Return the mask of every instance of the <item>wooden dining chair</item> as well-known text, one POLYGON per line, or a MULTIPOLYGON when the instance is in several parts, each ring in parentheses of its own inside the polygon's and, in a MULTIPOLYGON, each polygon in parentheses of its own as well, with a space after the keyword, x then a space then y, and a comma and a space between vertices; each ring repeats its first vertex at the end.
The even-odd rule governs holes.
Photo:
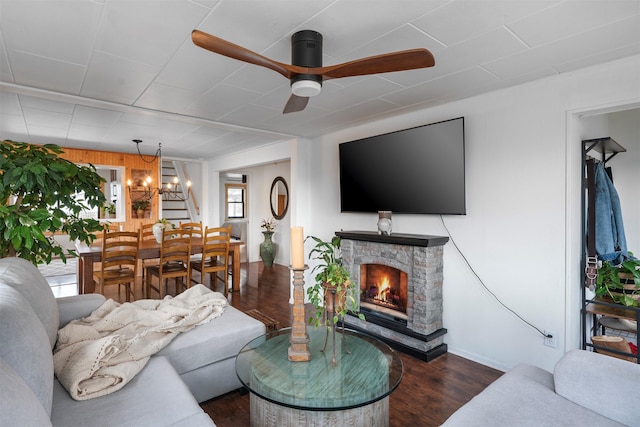
POLYGON ((108 285, 118 285, 118 297, 120 297, 120 290, 123 285, 125 287, 126 301, 130 301, 131 296, 135 301, 135 282, 137 274, 138 254, 140 239, 140 232, 131 232, 109 231, 105 229, 102 236, 102 257, 100 269, 94 273, 94 279, 98 285, 100 293, 104 295, 104 287, 108 285))
MULTIPOLYGON (((179 222, 178 228, 182 230, 187 230, 191 231, 192 239, 193 241, 202 239, 203 235, 203 228, 202 221, 198 222, 179 222)), ((191 262, 198 261, 202 261, 202 254, 198 253, 191 256, 191 262)))
MULTIPOLYGON (((146 223, 141 225, 140 229, 141 235, 141 242, 148 241, 155 241, 155 237, 153 233, 153 223, 146 223)), ((158 265, 158 258, 154 259, 141 259, 142 277, 143 283, 144 283, 146 267, 150 265, 158 265)))
POLYGON ((202 221, 198 222, 179 222, 179 229, 188 230, 190 230, 194 236, 194 237, 199 235, 201 238, 203 231, 203 226, 202 221))
POLYGON ((205 284, 205 275, 209 273, 210 281, 210 288, 215 289, 218 280, 222 281, 224 285, 224 292, 225 298, 228 294, 228 276, 229 252, 230 228, 214 227, 206 227, 204 234, 203 241, 202 260, 198 261, 192 261, 191 265, 191 269, 200 272, 202 284, 205 284))
POLYGON ((160 252, 159 265, 146 266, 145 296, 149 298, 151 289, 155 290, 159 295, 160 299, 164 299, 164 290, 167 286, 168 279, 174 279, 177 293, 181 292, 183 287, 189 288, 191 284, 190 280, 191 274, 190 264, 191 248, 191 232, 187 230, 173 229, 165 229, 163 232, 163 237, 160 248, 160 252), (158 287, 153 286, 152 280, 154 276, 158 278, 158 287))

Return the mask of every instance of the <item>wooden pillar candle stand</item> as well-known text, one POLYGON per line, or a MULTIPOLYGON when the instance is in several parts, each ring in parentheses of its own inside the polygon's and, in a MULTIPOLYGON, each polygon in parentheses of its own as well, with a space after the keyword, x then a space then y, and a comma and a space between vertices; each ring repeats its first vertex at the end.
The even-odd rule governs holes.
POLYGON ((293 296, 294 303, 292 309, 293 316, 291 336, 289 340, 290 344, 288 351, 288 359, 293 362, 308 361, 312 358, 308 347, 309 339, 306 328, 306 323, 304 301, 304 271, 309 267, 305 265, 303 268, 299 268, 291 267, 294 274, 293 283, 294 287, 293 296))
POLYGON ((292 315, 293 313, 292 329, 290 339, 290 346, 288 350, 288 359, 293 362, 304 361, 308 361, 312 358, 308 347, 309 339, 306 328, 306 323, 304 301, 304 272, 308 267, 304 262, 304 233, 302 227, 291 227, 291 252, 292 264, 290 268, 293 272, 293 286, 294 284, 292 315))

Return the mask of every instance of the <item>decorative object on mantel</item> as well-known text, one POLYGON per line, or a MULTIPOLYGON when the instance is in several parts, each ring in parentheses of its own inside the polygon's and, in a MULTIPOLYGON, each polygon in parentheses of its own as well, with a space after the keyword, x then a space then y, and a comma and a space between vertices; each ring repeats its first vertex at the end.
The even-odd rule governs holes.
POLYGON ((169 222, 166 218, 162 218, 155 223, 152 227, 152 230, 154 237, 158 243, 162 243, 163 234, 164 229, 171 229, 175 228, 173 223, 169 222))
POLYGON ((294 285, 293 298, 294 302, 292 308, 292 329, 290 339, 290 346, 288 350, 288 359, 293 362, 308 361, 312 358, 308 346, 309 340, 309 336, 306 329, 304 300, 304 272, 308 267, 304 262, 304 237, 303 227, 291 227, 291 269, 293 272, 293 287, 294 285))
POLYGON ((90 245, 95 237, 94 233, 103 230, 103 225, 95 218, 86 218, 80 213, 102 207, 106 200, 102 190, 102 185, 105 181, 97 172, 93 165, 79 166, 61 157, 65 150, 54 144, 39 145, 3 140, 0 144, 0 201, 0 254, 0 258, 14 256, 24 258, 35 264, 49 264, 53 258, 59 258, 65 263, 68 255, 75 256, 72 250, 66 249, 53 239, 44 236, 56 233, 68 234, 71 241, 77 240, 90 245), (75 195, 84 192, 84 196, 81 200, 75 195))
MULTIPOLYGON (((315 284, 307 289, 308 300, 315 306, 315 315, 309 319, 309 323, 319 327, 323 322, 327 328, 327 333, 323 350, 326 351, 329 335, 329 329, 332 329, 333 351, 332 364, 336 365, 335 350, 335 335, 337 323, 349 312, 355 311, 357 307, 356 297, 360 291, 358 285, 351 282, 349 272, 342 264, 340 248, 341 237, 335 236, 328 242, 314 236, 309 236, 316 244, 309 254, 309 258, 322 261, 312 269, 312 273, 317 272, 315 278, 315 284)), ((342 342, 346 352, 350 354, 346 346, 346 341, 343 336, 342 342)), ((364 321, 364 315, 358 312, 357 317, 364 321)))
POLYGON ((378 221, 377 225, 379 234, 390 235, 392 231, 392 211, 378 211, 378 221))
POLYGON ((261 233, 264 235, 264 241, 260 245, 260 256, 263 262, 264 266, 268 267, 272 266, 276 253, 276 244, 272 241, 272 237, 277 224, 273 217, 268 219, 263 219, 261 224, 261 228, 265 230, 261 233))

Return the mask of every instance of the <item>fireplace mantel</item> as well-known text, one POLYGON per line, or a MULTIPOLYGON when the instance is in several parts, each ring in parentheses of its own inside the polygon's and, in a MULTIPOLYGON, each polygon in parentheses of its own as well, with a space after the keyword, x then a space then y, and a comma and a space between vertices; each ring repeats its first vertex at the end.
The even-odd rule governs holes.
POLYGON ((384 235, 371 231, 340 231, 335 233, 335 234, 343 239, 393 244, 424 247, 442 246, 448 242, 449 238, 444 236, 439 236, 412 234, 394 233, 390 235, 384 235))

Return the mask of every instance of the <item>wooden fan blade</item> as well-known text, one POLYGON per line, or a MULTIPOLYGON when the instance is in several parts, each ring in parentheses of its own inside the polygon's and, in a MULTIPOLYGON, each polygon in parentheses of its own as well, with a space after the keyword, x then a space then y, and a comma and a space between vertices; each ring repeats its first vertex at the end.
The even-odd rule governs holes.
POLYGON ((426 49, 411 49, 363 58, 332 66, 310 69, 308 74, 322 74, 324 79, 345 77, 375 74, 424 68, 435 66, 435 61, 433 55, 426 49))
POLYGON ((308 103, 310 97, 300 97, 294 94, 291 94, 284 108, 283 113, 284 114, 295 112, 298 112, 304 110, 308 103))
POLYGON ((264 67, 275 71, 287 78, 291 78, 294 73, 293 69, 299 68, 270 59, 250 50, 199 30, 192 30, 192 40, 195 45, 215 53, 234 59, 264 67))

